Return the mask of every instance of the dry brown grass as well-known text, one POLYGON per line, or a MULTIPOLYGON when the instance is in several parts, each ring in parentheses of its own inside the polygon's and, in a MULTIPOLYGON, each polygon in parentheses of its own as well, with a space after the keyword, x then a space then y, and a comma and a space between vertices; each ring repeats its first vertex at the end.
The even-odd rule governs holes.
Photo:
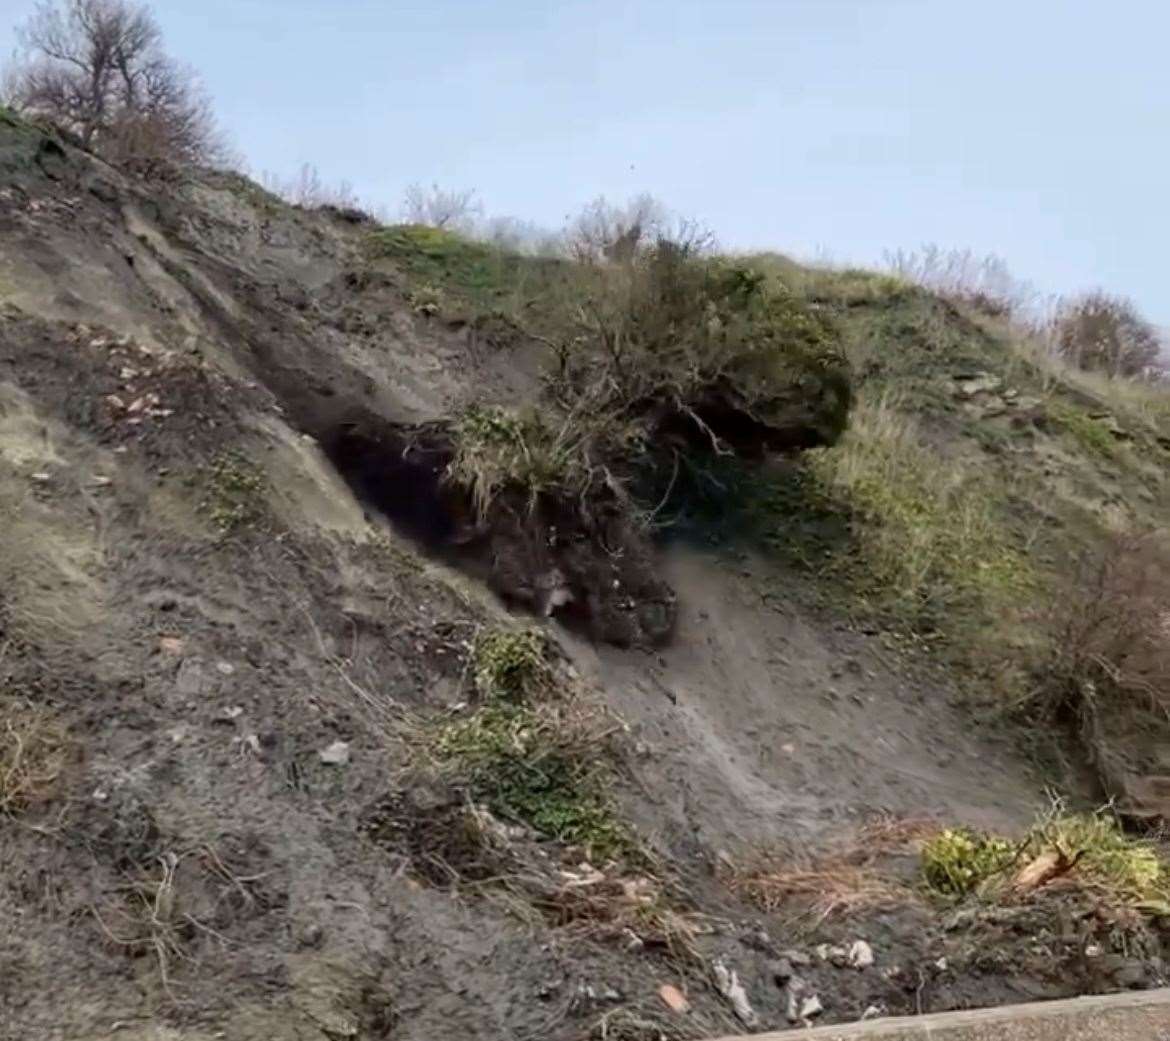
POLYGON ((805 858, 765 853, 742 865, 736 865, 727 870, 723 879, 730 889, 767 912, 792 911, 798 917, 811 916, 817 923, 828 917, 904 905, 918 899, 912 887, 883 873, 878 866, 879 859, 896 853, 913 851, 939 831, 938 823, 920 819, 881 818, 870 823, 845 842, 823 854, 805 858))
POLYGON ((68 759, 70 744, 65 727, 47 711, 17 703, 6 705, 0 704, 0 815, 15 815, 26 811, 51 798, 68 759))

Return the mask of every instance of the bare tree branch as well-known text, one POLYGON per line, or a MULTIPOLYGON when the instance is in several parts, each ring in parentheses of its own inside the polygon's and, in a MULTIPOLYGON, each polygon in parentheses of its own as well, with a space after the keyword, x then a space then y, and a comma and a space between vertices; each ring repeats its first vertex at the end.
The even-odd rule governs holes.
POLYGON ((54 122, 112 161, 217 163, 227 159, 226 147, 216 127, 208 99, 195 73, 171 59, 163 49, 162 32, 149 8, 131 0, 43 0, 19 32, 23 55, 7 73, 5 92, 10 104, 21 111, 54 122))

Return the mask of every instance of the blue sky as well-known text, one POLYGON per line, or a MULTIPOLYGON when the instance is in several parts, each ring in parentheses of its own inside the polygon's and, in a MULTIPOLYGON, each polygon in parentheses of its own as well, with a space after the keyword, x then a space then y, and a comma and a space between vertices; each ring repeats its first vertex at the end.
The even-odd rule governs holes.
MULTIPOLYGON (((1170 296, 1164 287, 1170 228, 1166 167, 1170 161, 1170 6, 1162 0, 982 0, 629 0, 472 2, 468 0, 156 0, 171 51, 203 72, 224 123, 254 169, 292 175, 302 162, 315 162, 327 181, 350 180, 367 201, 395 206, 412 180, 475 189, 490 213, 518 216, 554 226, 598 193, 617 199, 645 190, 712 227, 729 248, 768 248, 862 262, 879 260, 884 250, 930 242, 997 253, 1047 292, 1100 286, 1133 296, 1153 319, 1170 324, 1170 296)), ((32 0, 0 0, 0 54, 9 51, 13 27, 33 8, 32 0)))

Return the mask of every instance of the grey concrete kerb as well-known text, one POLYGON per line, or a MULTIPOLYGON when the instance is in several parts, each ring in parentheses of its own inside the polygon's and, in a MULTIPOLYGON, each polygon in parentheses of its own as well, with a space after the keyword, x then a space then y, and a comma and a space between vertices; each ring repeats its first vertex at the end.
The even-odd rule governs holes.
POLYGON ((1170 1041, 1170 989, 1157 990, 978 1010, 870 1021, 862 1023, 731 1037, 719 1041, 896 1041, 1170 1041))

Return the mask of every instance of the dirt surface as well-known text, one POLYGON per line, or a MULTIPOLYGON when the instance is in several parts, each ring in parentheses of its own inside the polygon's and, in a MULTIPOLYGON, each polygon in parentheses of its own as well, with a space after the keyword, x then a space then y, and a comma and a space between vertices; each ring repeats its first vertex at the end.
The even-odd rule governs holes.
MULTIPOLYGON (((959 942, 925 911, 875 913, 810 931, 754 909, 717 880, 719 858, 771 843, 802 852, 880 812, 1008 828, 1028 820, 1042 793, 1025 761, 967 716, 947 684, 786 596, 786 575, 764 560, 734 564, 701 549, 665 549, 656 563, 677 594, 679 618, 672 642, 654 650, 621 650, 541 621, 591 695, 627 722, 617 802, 661 865, 677 908, 705 923, 688 957, 636 934, 615 936, 517 915, 498 890, 433 884, 411 869, 410 850, 370 835, 371 814, 414 791, 418 734, 469 697, 468 652, 477 631, 512 619, 483 583, 431 558, 353 491, 319 442, 344 422, 428 423, 467 400, 506 400, 535 392, 538 360, 413 312, 394 273, 362 266, 362 225, 285 206, 244 181, 219 175, 162 185, 138 183, 33 131, 0 127, 0 607, 3 699, 45 708, 70 734, 70 756, 41 804, 0 824, 0 1039, 87 1039, 550 1039, 720 1036, 742 1027, 709 971, 719 958, 738 971, 763 1029, 790 1025, 774 963, 789 947, 864 935, 878 952, 878 966, 860 973, 815 960, 806 971, 832 1020, 856 1019, 873 1004, 895 1013, 993 1003, 1033 990, 1065 994, 1119 983, 1068 977, 1058 954, 1025 965, 1033 932, 1004 941, 1004 963, 969 972, 934 968, 959 942), (671 1018, 657 991, 669 981, 688 993, 692 1013, 671 1018), (343 741, 345 758, 321 755, 343 741)), ((573 866, 574 851, 543 841, 549 865, 573 866)))

